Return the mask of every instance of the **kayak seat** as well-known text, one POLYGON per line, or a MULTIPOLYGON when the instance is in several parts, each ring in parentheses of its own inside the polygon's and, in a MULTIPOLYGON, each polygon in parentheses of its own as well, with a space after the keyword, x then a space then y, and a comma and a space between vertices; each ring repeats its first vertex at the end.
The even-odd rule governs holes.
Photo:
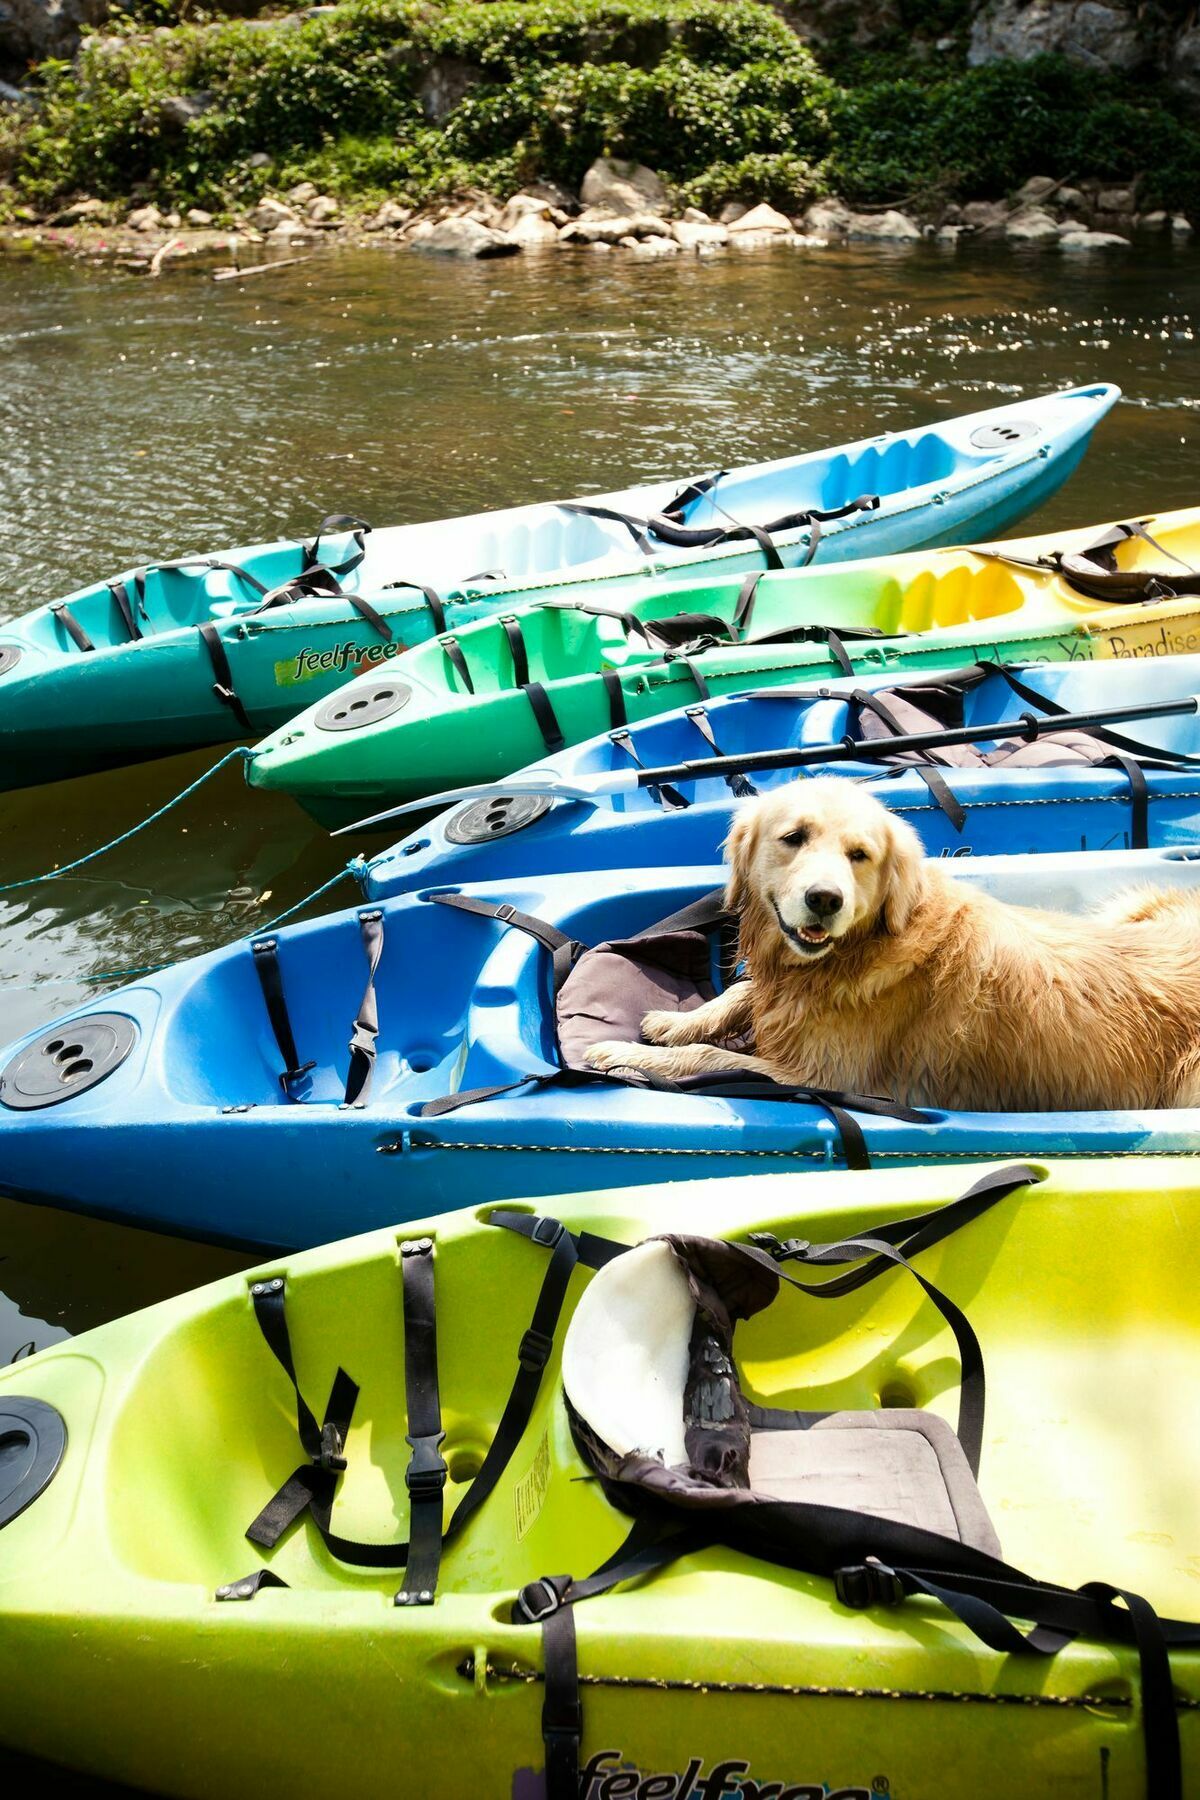
MULTIPOLYGON (((757 1269, 739 1267, 740 1247, 693 1238, 658 1238, 646 1242, 601 1268, 581 1298, 563 1343, 563 1383, 578 1435, 608 1448, 607 1470, 648 1460, 659 1465, 674 1500, 703 1504, 693 1489, 739 1489, 745 1502, 770 1501, 834 1508, 913 1527, 999 1557, 1001 1548, 962 1446, 946 1420, 917 1408, 829 1413, 776 1411, 747 1403, 730 1354, 730 1299, 736 1315, 749 1284, 758 1300, 757 1269)), ((658 1486, 653 1474, 642 1470, 639 1481, 658 1486)), ((764 1295, 773 1279, 765 1269, 764 1295)), ((584 1458, 595 1464, 594 1447, 584 1458)))

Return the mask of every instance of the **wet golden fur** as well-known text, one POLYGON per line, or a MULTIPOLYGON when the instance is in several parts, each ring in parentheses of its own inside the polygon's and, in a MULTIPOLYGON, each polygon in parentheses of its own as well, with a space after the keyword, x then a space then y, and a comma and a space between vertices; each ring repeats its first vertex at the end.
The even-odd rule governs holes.
POLYGON ((691 1013, 648 1013, 642 1029, 650 1045, 597 1044, 590 1056, 596 1068, 644 1068, 670 1078, 737 1066, 784 1082, 890 1096, 909 1104, 977 1110, 1025 1111, 1157 1108, 1200 1104, 1200 896, 1186 891, 1136 891, 1085 917, 1009 905, 953 879, 941 863, 926 860, 916 834, 861 788, 834 777, 792 783, 739 809, 726 844, 729 904, 741 914, 741 948, 751 976, 691 1013), (842 903, 824 941, 806 896, 840 894, 842 903), (757 1053, 750 1058, 716 1046, 750 1028, 757 1053))

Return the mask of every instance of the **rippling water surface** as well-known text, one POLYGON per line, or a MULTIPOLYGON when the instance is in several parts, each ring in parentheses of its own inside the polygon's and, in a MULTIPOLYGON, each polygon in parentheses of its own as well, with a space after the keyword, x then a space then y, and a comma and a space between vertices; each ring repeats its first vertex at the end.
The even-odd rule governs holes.
MULTIPOLYGON (((776 456, 1100 377, 1121 384, 1127 398, 1101 427, 1080 473, 1031 524, 1046 529, 1200 502, 1200 387, 1195 336, 1200 315, 1200 252, 1165 248, 1115 259, 834 250, 653 263, 590 254, 461 266, 375 250, 322 256, 274 274, 218 286, 196 269, 155 281, 55 262, 0 257, 0 617, 140 560, 307 531, 324 512, 349 509, 380 523, 440 516, 776 456)), ((98 991, 84 977, 194 953, 251 930, 335 872, 344 855, 282 797, 249 794, 232 768, 160 824, 82 875, 0 896, 0 1041, 98 991)), ((0 1202, 0 1360, 236 1267, 231 1254, 0 1202)), ((210 752, 0 797, 0 883, 48 869, 115 835, 183 787, 215 759, 210 752)))

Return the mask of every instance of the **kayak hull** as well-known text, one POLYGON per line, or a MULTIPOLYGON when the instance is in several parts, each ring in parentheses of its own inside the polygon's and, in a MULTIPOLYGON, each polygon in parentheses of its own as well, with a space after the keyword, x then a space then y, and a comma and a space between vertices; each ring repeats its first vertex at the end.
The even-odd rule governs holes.
MULTIPOLYGON (((537 763, 518 775, 519 795, 474 798, 441 812, 367 864, 361 880, 366 898, 382 899, 435 883, 509 879, 526 875, 716 863, 738 802, 726 780, 716 777, 672 783, 685 805, 668 804, 660 790, 642 788, 592 800, 552 799, 554 785, 628 774, 634 755, 643 769, 664 768, 714 755, 740 756, 787 747, 812 755, 857 730, 850 694, 891 689, 896 677, 871 676, 805 687, 730 694, 632 726, 626 750, 605 733, 537 763)), ((941 779, 965 811, 961 822, 949 816, 917 773, 863 760, 749 771, 760 793, 807 775, 838 773, 859 782, 875 777, 890 809, 916 828, 928 854, 943 857, 1119 849, 1135 844, 1135 796, 1128 776, 1117 767, 941 768, 941 779)), ((1190 699, 1200 693, 1200 656, 1118 662, 1037 664, 1016 670, 1024 686, 1071 712, 1190 699)), ((1147 847, 1188 847, 1200 840, 1200 760, 1195 769, 1145 770, 1147 847)), ((1194 714, 1113 725, 1151 748, 1200 757, 1200 719, 1194 714)), ((1012 722, 1033 709, 994 674, 965 694, 962 723, 1012 722)))
MULTIPOLYGON (((525 934, 438 904, 424 890, 383 904, 384 949, 375 986, 381 1029, 373 1085, 362 1102, 344 1106, 348 1038, 365 980, 360 915, 355 908, 277 933, 279 971, 299 1057, 313 1066, 284 1091, 281 1057, 246 941, 143 979, 0 1051, 0 1192, 203 1239, 274 1247, 315 1245, 350 1231, 493 1199, 649 1181, 841 1166, 846 1151, 829 1113, 811 1103, 673 1095, 598 1080, 581 1086, 529 1085, 557 1069, 546 952, 525 934), (97 1017, 125 1028, 129 1048, 117 1067, 92 1086, 30 1111, 10 1105, 16 1071, 54 1049, 68 1058, 82 1028, 97 1017), (425 1105, 475 1088, 501 1088, 494 1097, 431 1116, 425 1105)), ((1022 1114, 927 1111, 927 1124, 861 1115, 870 1158, 880 1166, 1021 1156, 1196 1155, 1200 1110, 1022 1114)), ((557 877, 478 885, 471 893, 547 920, 587 944, 643 930, 720 884, 720 868, 616 873, 604 880, 557 877)), ((1018 903, 1077 909, 1134 883, 1200 886, 1200 858, 1184 851, 966 859, 963 877, 1018 903)))
MULTIPOLYGON (((56 1408, 67 1429, 62 1466, 34 1503, 0 1530, 0 1737, 6 1745, 183 1800, 257 1800, 268 1760, 271 1787, 314 1800, 343 1784, 349 1753, 363 1800, 442 1793, 529 1800, 543 1794, 541 1631, 509 1622, 516 1589, 543 1572, 588 1573, 620 1544, 629 1524, 585 1477, 560 1394, 561 1327, 527 1427, 496 1489, 445 1553, 434 1606, 394 1606, 399 1573, 337 1564, 304 1523, 264 1554, 242 1533, 299 1454, 290 1391, 254 1325, 249 1284, 282 1276, 301 1387, 322 1399, 339 1364, 362 1388, 334 1513, 335 1530, 380 1543, 404 1538, 408 1524, 397 1234, 393 1228, 238 1275, 57 1346, 0 1373, 0 1409, 18 1397, 56 1408), (216 1590, 266 1565, 286 1584, 225 1604, 216 1590)), ((688 1800, 754 1791, 773 1800, 943 1800, 947 1792, 991 1792, 1001 1763, 1031 1800, 1102 1790, 1109 1800, 1141 1800, 1146 1791, 1134 1653, 1082 1640, 1050 1659, 997 1655, 927 1601, 858 1611, 838 1604, 831 1581, 709 1549, 576 1609, 582 1707, 581 1794, 688 1800)), ((1177 1422, 1195 1413, 1200 1358, 1188 1249, 1195 1236, 1195 1194, 1177 1163, 1064 1165, 921 1257, 921 1270, 967 1310, 983 1348, 989 1390, 979 1485, 1010 1562, 1068 1586, 1101 1579, 1145 1595, 1165 1616, 1191 1617, 1197 1442, 1177 1422)), ((952 1338, 910 1278, 899 1275, 835 1307, 787 1296, 735 1336, 735 1353, 765 1404, 853 1408, 914 1404, 954 1420, 959 1382, 952 1338)), ((494 1432, 546 1262, 545 1251, 484 1223, 486 1209, 421 1222, 434 1244, 448 1517, 494 1432)), ((552 1216, 624 1243, 667 1229, 737 1237, 794 1220, 795 1183, 779 1180, 671 1185, 555 1200, 552 1216)), ((825 1175, 808 1183, 805 1227, 825 1241, 950 1201, 967 1185, 958 1170, 941 1168, 870 1176, 825 1175)), ((1200 1783, 1200 1655, 1176 1651, 1172 1663, 1188 1796, 1200 1783)), ((564 1327, 588 1275, 573 1276, 564 1327)))
MULTIPOLYGON (((752 616, 745 622, 742 582, 716 581, 667 592, 648 583, 624 599, 622 611, 543 600, 497 621, 483 621, 413 652, 393 677, 359 677, 329 709, 311 708, 258 746, 245 771, 251 786, 289 793, 324 825, 342 826, 384 815, 389 807, 462 786, 491 782, 623 724, 630 727, 711 696, 836 680, 848 664, 856 675, 908 678, 971 664, 1141 662, 1200 651, 1200 596, 1131 604, 1090 597, 1044 566, 1028 566, 1062 548, 1078 555, 1111 528, 1093 527, 1049 537, 1015 540, 983 553, 965 547, 762 576, 754 592, 752 616), (688 643, 667 649, 672 619, 682 609, 688 643)), ((1200 511, 1191 509, 1152 520, 1149 527, 1169 555, 1192 561, 1200 554, 1200 511)), ((1121 546, 1122 571, 1163 563, 1163 552, 1134 537, 1121 546)))
MULTIPOLYGON (((762 564, 756 544, 690 548, 661 543, 644 557, 624 525, 551 503, 369 533, 361 561, 342 573, 357 551, 354 536, 339 529, 321 540, 319 557, 349 597, 313 596, 260 612, 263 591, 298 577, 306 564, 299 541, 243 547, 204 557, 118 575, 142 637, 133 641, 107 581, 0 626, 0 787, 19 787, 278 729, 360 672, 376 673, 436 631, 435 614, 412 583, 426 583, 440 595, 451 630, 521 602, 546 581, 565 591, 620 594, 631 577, 684 582, 715 568, 734 575, 762 564), (216 634, 244 720, 216 690, 223 680, 196 628, 202 622, 216 634), (91 649, 81 651, 67 621, 81 630, 91 649), (376 618, 356 612, 352 599, 365 600, 376 618)), ((876 486, 880 508, 832 521, 823 529, 822 561, 878 555, 1005 529, 1066 481, 1120 390, 1099 384, 864 442, 730 471, 719 482, 722 504, 764 523, 783 512, 843 504, 876 486), (1009 444, 1003 434, 1014 419, 1030 432, 1009 444), (982 448, 971 440, 981 430, 990 434, 982 448)), ((644 516, 670 504, 682 482, 658 482, 596 497, 588 503, 644 516)), ((708 495, 687 506, 688 526, 729 523, 708 495)), ((807 555, 808 540, 799 529, 780 536, 780 555, 789 567, 807 555)))

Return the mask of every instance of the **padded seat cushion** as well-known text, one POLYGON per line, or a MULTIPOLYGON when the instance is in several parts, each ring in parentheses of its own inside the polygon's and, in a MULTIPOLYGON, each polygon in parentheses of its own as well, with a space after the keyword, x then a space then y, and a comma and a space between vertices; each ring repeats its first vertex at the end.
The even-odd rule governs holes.
POLYGON ((786 1502, 837 1507, 924 1529, 999 1557, 1001 1548, 957 1437, 944 1419, 921 1410, 894 1410, 833 1414, 802 1430, 760 1428, 751 1435, 749 1471, 751 1493, 786 1502))

